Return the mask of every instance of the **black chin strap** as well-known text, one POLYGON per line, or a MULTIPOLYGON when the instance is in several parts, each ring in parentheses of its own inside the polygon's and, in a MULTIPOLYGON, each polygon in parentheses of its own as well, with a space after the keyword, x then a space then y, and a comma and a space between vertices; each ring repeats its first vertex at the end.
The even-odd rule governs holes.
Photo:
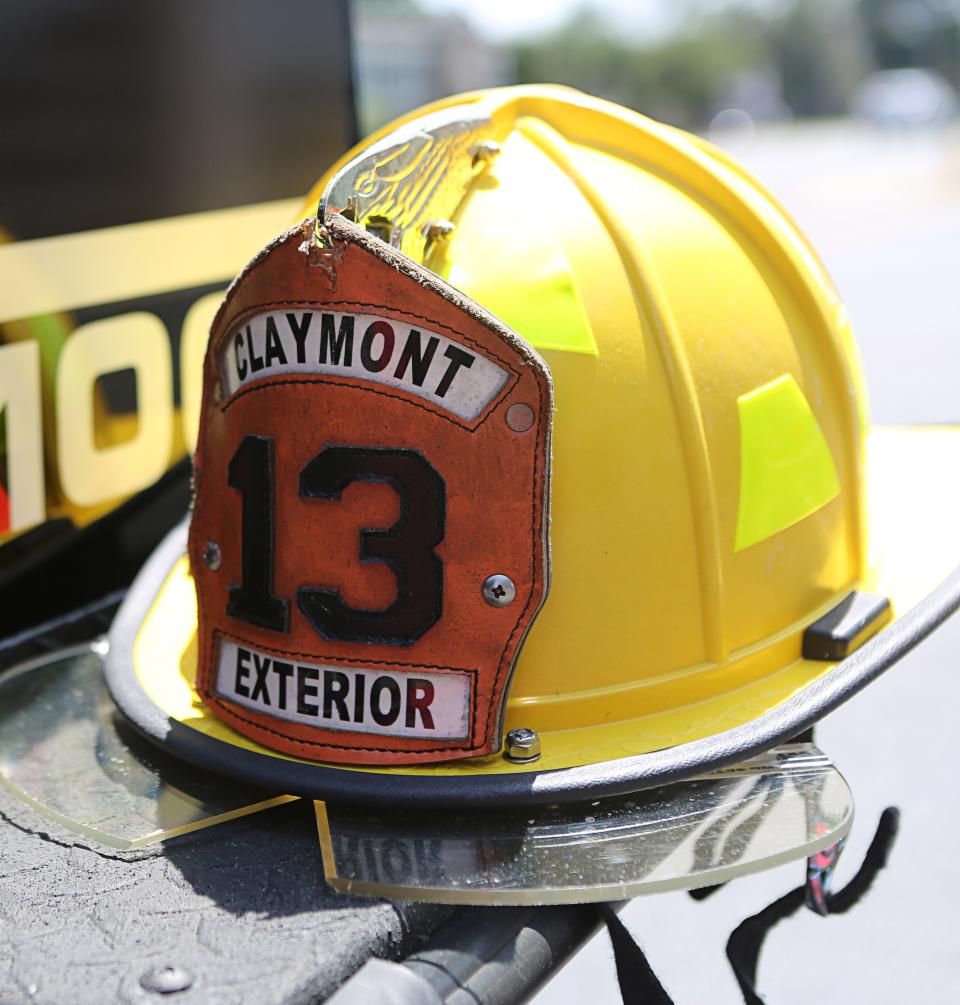
MULTIPOLYGON (((756 988, 756 977, 760 953, 767 934, 780 921, 796 912, 806 902, 806 887, 802 886, 784 895, 757 914, 746 919, 734 930, 727 943, 726 952, 744 998, 746 1005, 765 1005, 756 988)), ((890 806, 883 811, 875 834, 862 864, 856 874, 841 891, 826 894, 825 901, 828 914, 841 914, 847 912, 866 894, 880 870, 885 866, 897 832, 899 820, 899 809, 890 806)))
MULTIPOLYGON (((793 914, 805 903, 807 894, 806 886, 801 886, 778 899, 762 911, 744 920, 732 933, 727 944, 727 955, 747 1005, 765 1005, 756 988, 756 976, 760 953, 767 934, 780 921, 793 914)), ((619 984, 624 1005, 673 1005, 672 1000, 654 973, 641 949, 620 920, 612 904, 598 904, 597 909, 606 924, 613 948, 619 984)), ((869 890, 877 874, 885 866, 898 830, 899 810, 889 806, 882 814, 875 834, 861 866, 850 882, 839 892, 826 894, 824 900, 828 914, 841 914, 851 909, 869 890)), ((711 893, 718 887, 710 887, 700 893, 699 900, 711 893)))
POLYGON ((613 948, 619 985, 624 1005, 674 1005, 672 1000, 651 968, 642 950, 620 920, 612 904, 604 903, 596 906, 606 925, 613 948))

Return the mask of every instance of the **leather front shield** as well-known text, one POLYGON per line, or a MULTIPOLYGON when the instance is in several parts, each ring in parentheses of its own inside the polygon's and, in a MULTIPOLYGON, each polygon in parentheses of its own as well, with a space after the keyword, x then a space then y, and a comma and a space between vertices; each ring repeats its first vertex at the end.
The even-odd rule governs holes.
POLYGON ((505 698, 515 659, 548 590, 549 447, 552 392, 548 367, 522 339, 427 271, 340 217, 333 217, 316 243, 312 220, 292 229, 262 252, 232 286, 214 322, 206 360, 189 550, 199 607, 197 688, 203 700, 238 732, 283 753, 315 760, 375 765, 440 761, 494 753, 500 746, 505 698))

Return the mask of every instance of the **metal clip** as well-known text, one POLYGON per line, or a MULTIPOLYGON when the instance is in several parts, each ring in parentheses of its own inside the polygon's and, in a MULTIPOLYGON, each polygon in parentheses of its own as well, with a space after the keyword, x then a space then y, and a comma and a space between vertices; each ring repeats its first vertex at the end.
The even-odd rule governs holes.
POLYGON ((826 916, 830 913, 827 902, 836 866, 847 839, 843 838, 807 859, 806 906, 815 913, 821 916, 826 916))
POLYGON ((330 180, 320 199, 317 217, 320 228, 332 213, 340 213, 421 264, 424 260, 432 243, 442 236, 436 229, 453 217, 475 174, 475 163, 494 157, 502 137, 494 137, 498 129, 482 102, 446 108, 404 125, 372 145, 348 163, 330 180))

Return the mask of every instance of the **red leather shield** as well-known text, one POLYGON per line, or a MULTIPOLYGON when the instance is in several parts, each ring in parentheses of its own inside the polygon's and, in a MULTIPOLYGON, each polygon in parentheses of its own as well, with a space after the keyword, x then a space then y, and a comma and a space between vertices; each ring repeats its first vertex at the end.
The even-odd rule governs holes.
POLYGON ((404 764, 486 755, 499 750, 506 692, 518 651, 547 593, 551 383, 546 365, 522 339, 425 270, 338 216, 326 226, 324 247, 315 243, 312 220, 292 230, 264 250, 232 287, 214 323, 206 359, 189 550, 199 607, 198 691, 205 702, 237 731, 283 753, 318 760, 365 764, 404 764))

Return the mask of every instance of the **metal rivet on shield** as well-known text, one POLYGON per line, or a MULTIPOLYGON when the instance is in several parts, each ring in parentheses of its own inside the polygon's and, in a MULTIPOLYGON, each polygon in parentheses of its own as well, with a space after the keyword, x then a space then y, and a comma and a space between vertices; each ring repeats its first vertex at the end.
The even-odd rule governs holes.
POLYGON ((456 229, 456 225, 450 221, 445 219, 437 219, 426 224, 423 230, 423 235, 426 239, 428 243, 448 239, 456 229))
POLYGON ((218 571, 221 566, 222 557, 220 548, 218 544, 212 541, 208 540, 203 553, 203 561, 211 571, 218 571))
POLYGON ((510 730, 507 735, 505 747, 503 753, 504 758, 516 763, 522 763, 537 760, 541 753, 541 743, 538 735, 534 730, 520 727, 510 730))
POLYGON ((489 605, 496 607, 504 607, 510 604, 516 597, 516 587, 511 578, 501 574, 494 574, 487 578, 482 585, 482 593, 485 600, 489 605))
POLYGON ((534 423, 535 418, 533 409, 528 405, 524 403, 516 403, 509 406, 506 413, 506 423, 511 430, 517 432, 524 432, 530 429, 534 423))
POLYGON ((477 143, 471 148, 472 158, 472 163, 474 167, 481 163, 485 165, 493 161, 499 154, 501 150, 500 144, 494 140, 485 140, 477 143))
POLYGON ((186 990, 191 987, 194 982, 194 976, 183 967, 169 965, 150 969, 141 976, 139 982, 142 988, 147 991, 166 995, 186 990))

